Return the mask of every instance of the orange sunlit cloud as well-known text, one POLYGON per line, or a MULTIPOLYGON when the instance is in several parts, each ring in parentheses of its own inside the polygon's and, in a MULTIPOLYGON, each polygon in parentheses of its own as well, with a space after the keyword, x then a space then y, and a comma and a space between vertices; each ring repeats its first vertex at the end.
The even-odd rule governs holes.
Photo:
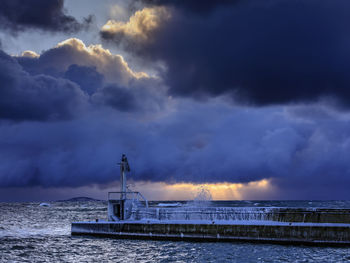
POLYGON ((147 7, 137 11, 130 18, 127 22, 120 21, 110 20, 101 28, 101 32, 105 34, 114 35, 122 34, 128 37, 135 38, 140 41, 144 41, 148 39, 151 32, 158 28, 162 23, 170 18, 170 14, 165 7, 157 7, 147 8, 147 7))

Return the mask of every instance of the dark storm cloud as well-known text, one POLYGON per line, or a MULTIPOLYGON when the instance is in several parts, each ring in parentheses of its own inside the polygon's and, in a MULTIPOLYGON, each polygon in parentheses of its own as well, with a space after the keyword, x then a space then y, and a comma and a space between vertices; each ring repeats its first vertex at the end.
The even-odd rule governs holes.
POLYGON ((83 107, 87 101, 87 98, 77 85, 70 81, 45 75, 40 75, 32 76, 25 72, 15 59, 14 59, 0 50, 0 119, 21 120, 55 120, 68 119, 74 117, 79 111, 80 107, 83 107))
POLYGON ((145 1, 170 7, 171 17, 152 32, 148 32, 150 41, 139 41, 128 36, 121 40, 119 32, 114 40, 112 32, 105 38, 117 42, 136 54, 150 60, 162 60, 167 66, 167 70, 162 76, 171 88, 170 93, 174 95, 196 97, 215 96, 230 94, 236 101, 253 105, 281 104, 307 101, 312 103, 322 97, 335 97, 343 105, 350 106, 350 77, 348 73, 350 66, 350 28, 346 25, 350 25, 350 2, 345 0, 325 1, 307 0, 290 1, 284 0, 266 1, 241 1, 234 5, 223 5, 227 2, 216 1, 206 2, 202 7, 208 11, 199 16, 192 16, 187 12, 196 12, 202 8, 201 3, 193 1, 145 1))
POLYGON ((4 29, 11 33, 15 33, 27 29, 38 29, 50 31, 76 32, 77 31, 87 27, 92 22, 92 17, 85 18, 84 22, 80 23, 73 17, 66 14, 66 10, 64 8, 64 0, 1 0, 0 5, 0 28, 4 29))
POLYGON ((123 152, 128 155, 132 170, 129 179, 157 182, 193 182, 197 183, 210 182, 247 182, 270 178, 278 190, 278 198, 349 198, 349 191, 343 186, 350 183, 350 167, 347 158, 350 153, 348 134, 350 127, 349 121, 341 116, 330 118, 326 116, 315 121, 311 118, 300 116, 300 110, 289 109, 291 113, 280 108, 253 109, 228 107, 215 101, 204 104, 195 104, 189 101, 180 104, 178 110, 165 117, 149 120, 133 118, 123 113, 114 113, 104 110, 73 121, 49 123, 51 124, 25 122, 12 125, 2 125, 0 140, 0 187, 17 186, 82 186, 92 184, 107 184, 118 180, 119 176, 118 168, 115 164, 123 152), (332 189, 324 191, 331 184, 332 189))
POLYGON ((199 2, 195 0, 142 0, 140 1, 135 1, 137 2, 141 2, 149 6, 157 5, 161 5, 174 7, 179 8, 185 11, 192 13, 202 14, 206 14, 220 7, 233 5, 237 3, 242 0, 219 0, 215 1, 209 0, 203 0, 199 2))

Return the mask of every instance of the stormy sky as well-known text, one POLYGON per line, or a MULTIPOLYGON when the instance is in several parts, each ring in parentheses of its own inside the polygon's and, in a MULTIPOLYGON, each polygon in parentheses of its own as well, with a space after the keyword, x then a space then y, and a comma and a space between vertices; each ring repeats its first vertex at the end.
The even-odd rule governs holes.
POLYGON ((350 2, 345 0, 273 0, 222 1, 114 0, 1 0, 0 5, 0 201, 51 200, 82 195, 101 197, 110 189, 118 190, 119 171, 116 164, 122 153, 127 154, 132 170, 130 178, 135 190, 146 191, 149 199, 169 198, 166 192, 172 192, 172 199, 186 199, 190 188, 174 191, 180 185, 230 185, 240 193, 233 192, 221 198, 270 199, 349 199, 350 171, 350 29, 350 2))

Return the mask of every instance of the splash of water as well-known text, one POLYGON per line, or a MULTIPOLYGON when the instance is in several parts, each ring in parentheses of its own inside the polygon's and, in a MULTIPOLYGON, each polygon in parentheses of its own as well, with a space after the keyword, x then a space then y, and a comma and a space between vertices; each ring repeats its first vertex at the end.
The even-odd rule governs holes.
POLYGON ((198 187, 197 192, 193 201, 188 202, 187 205, 197 207, 205 207, 210 206, 212 200, 212 196, 210 191, 209 188, 204 185, 200 185, 202 186, 198 187))
POLYGON ((194 199, 194 201, 204 202, 208 201, 212 201, 212 196, 210 191, 209 188, 203 185, 198 188, 196 196, 194 199))

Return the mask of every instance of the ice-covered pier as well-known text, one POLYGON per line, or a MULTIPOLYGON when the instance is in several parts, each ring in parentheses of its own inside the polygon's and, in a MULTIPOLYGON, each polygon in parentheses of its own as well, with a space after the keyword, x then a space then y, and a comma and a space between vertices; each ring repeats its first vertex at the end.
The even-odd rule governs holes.
POLYGON ((216 207, 206 206, 204 201, 199 206, 194 203, 185 205, 177 203, 153 207, 149 207, 147 200, 140 193, 129 191, 126 186, 126 172, 130 170, 126 157, 123 154, 121 165, 121 191, 108 193, 108 221, 90 222, 73 222, 71 231, 72 235, 84 235, 105 236, 119 238, 159 239, 180 240, 217 241, 245 241, 324 245, 350 245, 350 209, 301 208, 259 207, 216 207))

